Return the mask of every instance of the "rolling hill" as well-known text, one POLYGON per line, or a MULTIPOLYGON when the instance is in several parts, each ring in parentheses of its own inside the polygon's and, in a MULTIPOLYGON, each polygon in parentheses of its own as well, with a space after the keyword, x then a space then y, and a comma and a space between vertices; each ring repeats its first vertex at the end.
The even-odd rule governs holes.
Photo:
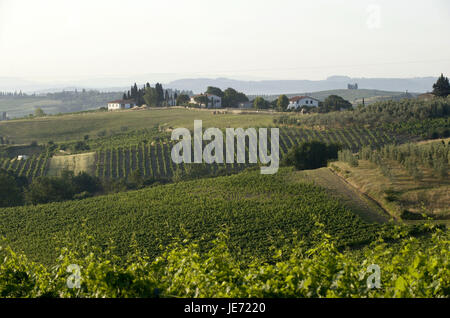
POLYGON ((292 179, 292 170, 286 167, 273 176, 260 175, 259 170, 248 171, 232 176, 203 179, 147 188, 140 190, 86 199, 41 205, 0 209, 0 235, 5 237, 15 249, 23 251, 33 259, 49 263, 57 256, 55 248, 64 241, 76 242, 82 233, 92 235, 96 243, 101 246, 113 239, 119 256, 126 256, 133 239, 152 256, 159 255, 161 247, 169 245, 173 238, 182 238, 188 233, 194 240, 201 240, 207 247, 219 230, 229 230, 231 247, 235 254, 248 259, 273 255, 270 246, 283 246, 288 238, 295 232, 301 238, 311 243, 314 238, 309 236, 318 222, 324 224, 324 230, 337 238, 338 245, 359 245, 373 240, 380 225, 367 223, 322 189, 310 183, 292 179))
MULTIPOLYGON (((322 101, 326 99, 329 95, 338 95, 354 104, 362 103, 362 99, 364 99, 366 105, 377 101, 388 100, 396 100, 406 98, 414 98, 419 94, 415 93, 411 93, 388 91, 384 91, 372 89, 360 89, 356 90, 342 89, 337 89, 335 90, 329 90, 309 93, 305 92, 301 93, 285 94, 289 97, 301 95, 307 95, 313 97, 322 101)), ((279 95, 264 95, 264 98, 270 101, 277 99, 279 95)), ((257 95, 250 95, 249 98, 253 98, 257 95)))

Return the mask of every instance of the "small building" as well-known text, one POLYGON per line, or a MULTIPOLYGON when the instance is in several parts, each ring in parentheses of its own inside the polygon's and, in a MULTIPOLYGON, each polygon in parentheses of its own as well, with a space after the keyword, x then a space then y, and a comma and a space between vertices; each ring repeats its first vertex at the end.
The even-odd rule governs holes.
POLYGON ((190 102, 192 104, 196 104, 201 106, 199 107, 214 108, 221 108, 222 106, 221 101, 222 103, 222 101, 221 97, 211 94, 202 94, 198 95, 195 95, 191 97, 190 102), (208 98, 208 105, 203 104, 199 104, 195 99, 201 96, 207 96, 208 98))
POLYGON ((136 104, 134 100, 114 100, 116 101, 112 101, 108 102, 108 110, 111 111, 115 110, 128 109, 132 108, 136 106, 136 104))
POLYGON ((289 110, 293 109, 297 109, 304 106, 313 107, 318 107, 320 101, 314 98, 307 96, 296 96, 294 97, 289 99, 290 102, 287 108, 289 110))
POLYGON ((17 158, 17 160, 21 161, 22 160, 26 160, 30 157, 27 155, 18 155, 17 158))

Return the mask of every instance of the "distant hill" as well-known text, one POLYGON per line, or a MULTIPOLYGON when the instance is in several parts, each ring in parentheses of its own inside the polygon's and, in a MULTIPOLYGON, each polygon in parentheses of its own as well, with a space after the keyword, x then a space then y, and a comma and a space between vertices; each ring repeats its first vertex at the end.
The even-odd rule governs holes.
MULTIPOLYGON (((322 101, 331 95, 338 95, 354 104, 362 103, 363 98, 365 102, 367 104, 382 100, 396 100, 406 98, 415 98, 419 93, 411 93, 388 91, 384 91, 372 89, 360 89, 356 90, 342 89, 337 90, 329 90, 310 93, 304 92, 292 94, 285 94, 289 97, 300 95, 307 95, 313 97, 322 101)), ((270 101, 275 100, 280 95, 277 94, 273 95, 263 95, 264 98, 270 101)), ((251 100, 257 95, 248 95, 251 100)))
POLYGON ((353 78, 345 76, 333 76, 323 80, 316 81, 304 80, 276 80, 248 81, 236 80, 225 78, 218 78, 214 79, 210 78, 183 79, 172 81, 164 86, 168 88, 176 88, 182 90, 191 90, 197 93, 205 91, 208 86, 214 86, 223 89, 230 87, 250 95, 259 95, 263 94, 267 95, 284 93, 285 94, 290 94, 298 92, 315 92, 339 89, 347 89, 347 84, 354 83, 358 83, 359 89, 368 89, 385 91, 410 92, 415 92, 420 93, 430 91, 437 78, 433 77, 409 78, 353 78))
POLYGON ((96 109, 103 106, 107 107, 107 102, 122 97, 123 92, 118 92, 106 93, 95 91, 68 92, 48 93, 44 95, 8 96, 0 96, 0 112, 6 112, 10 118, 14 118, 26 116, 35 112, 36 108, 40 108, 47 114, 52 114, 82 111, 96 109))

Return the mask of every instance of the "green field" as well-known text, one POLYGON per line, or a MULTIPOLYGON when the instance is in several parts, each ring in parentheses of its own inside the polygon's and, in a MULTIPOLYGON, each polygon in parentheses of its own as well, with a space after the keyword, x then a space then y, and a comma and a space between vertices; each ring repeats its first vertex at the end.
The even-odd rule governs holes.
POLYGON ((307 241, 311 240, 310 234, 317 222, 324 223, 325 231, 333 235, 337 240, 339 245, 356 245, 368 243, 375 238, 378 225, 365 222, 321 189, 308 183, 293 181, 290 177, 292 169, 282 169, 278 174, 271 176, 260 175, 259 170, 246 172, 231 176, 183 182, 136 191, 92 198, 84 200, 33 206, 0 209, 0 235, 6 237, 16 250, 22 250, 33 259, 48 262, 55 259, 57 244, 65 238, 75 243, 83 231, 93 236, 98 245, 108 244, 111 238, 118 247, 118 255, 126 255, 133 237, 151 256, 158 255, 160 246, 167 246, 174 237, 183 237, 186 230, 195 239, 202 239, 206 246, 218 231, 229 229, 231 247, 236 254, 248 259, 255 257, 263 258, 271 255, 270 246, 282 246, 294 232, 307 241))
POLYGON ((273 125, 273 114, 225 114, 215 115, 210 111, 173 108, 171 109, 131 110, 127 111, 84 113, 56 116, 50 116, 41 118, 17 120, 5 122, 0 122, 0 135, 5 137, 17 144, 34 142, 45 143, 51 140, 55 142, 64 141, 80 140, 86 135, 95 138, 100 132, 120 132, 126 129, 132 130, 153 128, 155 126, 193 128, 194 120, 203 120, 204 127, 265 127, 273 125))

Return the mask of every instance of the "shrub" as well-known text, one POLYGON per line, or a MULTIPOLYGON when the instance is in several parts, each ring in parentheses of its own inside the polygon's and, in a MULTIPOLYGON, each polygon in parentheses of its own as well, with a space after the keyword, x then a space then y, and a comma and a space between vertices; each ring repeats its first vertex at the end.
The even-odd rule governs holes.
POLYGON ((324 143, 317 141, 313 141, 309 142, 304 142, 296 146, 289 151, 283 161, 283 165, 293 165, 297 170, 316 169, 327 165, 328 160, 333 159, 337 159, 339 146, 334 144, 328 145, 324 143))

